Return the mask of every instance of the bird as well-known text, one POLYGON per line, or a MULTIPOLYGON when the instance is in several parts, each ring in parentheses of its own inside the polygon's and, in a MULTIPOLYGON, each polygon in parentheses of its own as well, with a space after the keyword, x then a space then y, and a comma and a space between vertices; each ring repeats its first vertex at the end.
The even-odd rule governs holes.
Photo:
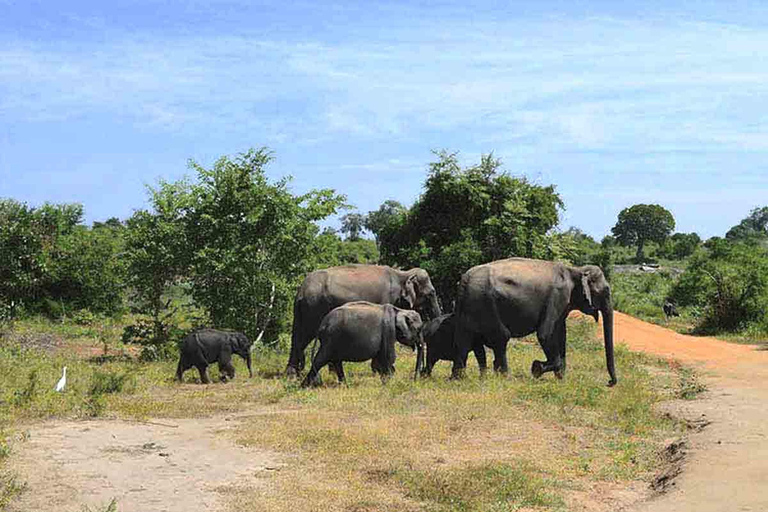
POLYGON ((63 374, 56 386, 55 389, 56 392, 61 392, 64 390, 66 383, 66 376, 67 368, 65 365, 63 369, 63 374))

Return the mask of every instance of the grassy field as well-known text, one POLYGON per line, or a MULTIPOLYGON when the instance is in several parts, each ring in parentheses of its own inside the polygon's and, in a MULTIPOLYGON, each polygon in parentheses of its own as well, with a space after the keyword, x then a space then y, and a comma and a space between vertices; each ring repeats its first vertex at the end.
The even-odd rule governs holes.
MULTIPOLYGON (((396 376, 384 386, 366 364, 346 364, 348 384, 341 386, 324 370, 324 387, 307 391, 280 376, 286 355, 262 348, 254 353, 256 377, 249 380, 242 361, 236 361, 238 378, 229 384, 196 385, 197 373, 189 370, 183 385, 172 382, 176 361, 138 363, 110 330, 30 321, 18 325, 13 335, 0 341, 0 425, 5 441, 22 432, 24 425, 43 419, 105 416, 136 419, 201 417, 225 413, 243 413, 234 438, 238 443, 282 453, 290 463, 270 476, 270 492, 236 488, 227 492, 233 510, 296 511, 302 510, 359 511, 389 510, 450 511, 580 510, 587 496, 605 496, 631 482, 647 481, 659 464, 658 453, 667 440, 678 435, 684 426, 653 411, 655 403, 672 398, 694 396, 691 371, 618 348, 619 386, 607 388, 603 352, 590 319, 569 320, 569 370, 564 381, 556 381, 551 374, 537 381, 529 375, 531 361, 544 355, 530 339, 509 344, 510 375, 480 378, 472 358, 464 382, 449 382, 450 363, 439 363, 431 379, 411 381, 414 357, 407 349, 399 351, 396 376), (68 385, 65 394, 52 391, 64 365, 68 366, 68 385)), ((3 464, 14 443, 4 442, 0 447, 0 507, 24 487, 3 464)))

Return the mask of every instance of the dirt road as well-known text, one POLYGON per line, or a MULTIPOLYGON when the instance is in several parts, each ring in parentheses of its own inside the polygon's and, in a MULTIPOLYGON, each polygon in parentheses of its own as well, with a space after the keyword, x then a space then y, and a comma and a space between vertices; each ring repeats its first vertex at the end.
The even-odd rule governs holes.
POLYGON ((616 312, 615 321, 615 340, 634 350, 666 357, 699 367, 704 373, 709 390, 701 400, 670 404, 671 412, 691 420, 707 420, 711 422, 702 432, 691 436, 688 442, 689 450, 683 473, 676 479, 674 487, 665 494, 632 508, 631 512, 768 512, 768 352, 752 346, 732 344, 713 339, 685 336, 616 312))
MULTIPOLYGON (((10 510, 27 512, 52 510, 79 512, 84 504, 95 510, 103 510, 111 498, 117 498, 120 512, 222 510, 224 495, 231 486, 264 486, 269 480, 262 477, 282 465, 279 455, 248 450, 232 442, 225 432, 233 426, 225 418, 211 419, 177 420, 146 424, 117 421, 54 422, 35 427, 12 463, 29 485, 29 489, 10 510)), ((703 399, 669 404, 671 413, 696 421, 705 420, 712 422, 700 433, 691 435, 683 473, 675 481, 670 491, 649 501, 622 509, 626 512, 679 512, 768 511, 768 352, 712 339, 685 336, 616 312, 615 319, 615 340, 633 349, 701 367, 710 390, 703 399)))

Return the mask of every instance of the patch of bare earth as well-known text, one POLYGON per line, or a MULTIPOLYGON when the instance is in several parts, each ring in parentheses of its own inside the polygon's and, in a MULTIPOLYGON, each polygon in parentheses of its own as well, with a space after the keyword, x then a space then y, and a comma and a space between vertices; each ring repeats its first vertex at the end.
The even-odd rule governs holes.
POLYGON ((233 426, 223 418, 214 419, 166 420, 150 423, 115 421, 72 421, 44 424, 30 429, 26 440, 16 451, 11 464, 29 486, 9 510, 16 512, 82 511, 85 506, 101 511, 114 497, 121 512, 161 512, 216 511, 225 509, 226 496, 222 495, 232 488, 264 489, 269 482, 260 475, 279 469, 283 463, 277 454, 238 446, 225 435, 233 426))
POLYGON ((768 406, 768 352, 753 346, 734 344, 711 338, 687 336, 617 313, 615 317, 615 339, 632 350, 642 351, 698 367, 703 371, 709 390, 700 400, 672 402, 664 405, 665 411, 688 421, 690 431, 682 457, 670 464, 657 478, 665 480, 654 498, 629 509, 633 512, 677 512, 768 511, 768 406))

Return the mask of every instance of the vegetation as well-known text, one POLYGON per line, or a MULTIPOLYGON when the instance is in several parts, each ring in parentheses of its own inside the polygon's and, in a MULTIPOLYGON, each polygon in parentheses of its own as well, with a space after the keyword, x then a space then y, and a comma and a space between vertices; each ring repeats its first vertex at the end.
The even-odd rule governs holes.
MULTIPOLYGON (((270 511, 310 509, 310 504, 322 510, 514 510, 525 506, 565 511, 582 490, 598 483, 649 479, 658 464, 657 456, 665 441, 685 427, 653 410, 656 402, 694 391, 691 375, 660 361, 618 348, 617 363, 622 369, 621 394, 605 387, 602 349, 592 320, 572 319, 569 326, 569 373, 564 381, 532 379, 528 371, 531 359, 540 356, 540 347, 530 338, 509 345, 510 377, 490 376, 482 379, 472 370, 464 382, 448 382, 450 364, 438 364, 433 378, 412 382, 413 353, 401 349, 394 378, 384 387, 366 363, 347 365, 348 385, 338 387, 330 375, 325 375, 326 389, 302 390, 294 383, 276 377, 283 369, 285 354, 260 346, 254 355, 256 377, 247 380, 243 361, 235 360, 239 377, 231 383, 206 386, 174 384, 174 361, 139 362, 132 358, 84 358, 81 354, 100 347, 95 325, 77 326, 46 321, 19 321, 16 333, 0 344, 0 401, 9 405, 0 411, 0 425, 7 427, 37 418, 110 417, 129 419, 202 417, 246 410, 266 412, 245 417, 235 425, 233 434, 239 443, 291 455, 291 463, 271 474, 271 491, 267 496, 247 486, 227 489, 234 511, 247 506, 270 511), (54 351, 31 347, 31 341, 50 335, 60 340, 60 348, 54 351), (64 365, 68 366, 69 385, 63 394, 52 391, 64 365)), ((127 351, 115 329, 111 353, 127 351)), ((190 371, 187 382, 198 380, 190 371)))
POLYGON ((516 178, 500 171, 501 162, 492 155, 483 155, 479 164, 466 168, 460 166, 457 153, 436 152, 437 160, 429 165, 423 193, 413 206, 407 209, 398 203, 389 201, 370 214, 367 227, 376 235, 383 263, 407 268, 417 266, 429 271, 442 303, 448 309, 454 298, 456 285, 462 273, 472 266, 510 256, 522 256, 552 259, 564 255, 557 238, 549 234, 558 223, 560 210, 565 206, 553 186, 541 186, 530 183, 524 178, 516 178))
POLYGON ((624 209, 619 213, 617 223, 612 229, 612 233, 618 243, 627 246, 632 245, 637 246, 636 261, 641 264, 644 260, 644 245, 650 241, 660 243, 664 242, 675 226, 675 222, 671 213, 660 205, 638 204, 624 209))

